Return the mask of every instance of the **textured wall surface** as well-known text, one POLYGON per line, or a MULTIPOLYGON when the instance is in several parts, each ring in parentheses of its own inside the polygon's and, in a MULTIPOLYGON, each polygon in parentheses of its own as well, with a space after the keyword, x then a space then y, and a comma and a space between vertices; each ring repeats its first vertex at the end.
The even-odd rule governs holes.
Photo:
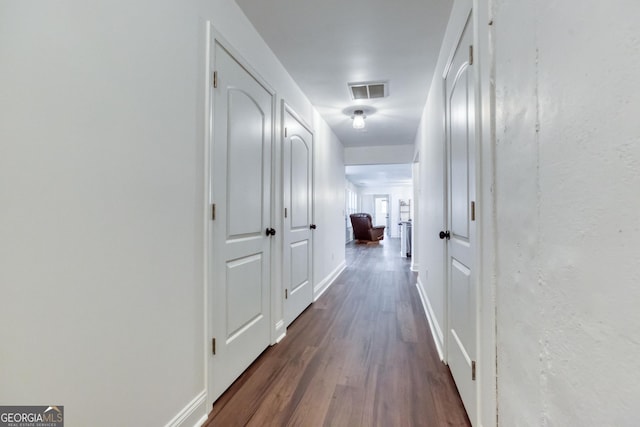
POLYGON ((547 0, 536 2, 493 1, 495 36, 496 128, 496 202, 499 228, 497 237, 498 365, 498 401, 501 426, 537 425, 636 426, 639 418, 634 407, 640 398, 640 375, 636 358, 640 351, 640 311, 636 308, 640 297, 640 130, 636 121, 640 106, 640 39, 636 19, 640 14, 640 4, 631 1, 601 2, 556 2, 547 0))

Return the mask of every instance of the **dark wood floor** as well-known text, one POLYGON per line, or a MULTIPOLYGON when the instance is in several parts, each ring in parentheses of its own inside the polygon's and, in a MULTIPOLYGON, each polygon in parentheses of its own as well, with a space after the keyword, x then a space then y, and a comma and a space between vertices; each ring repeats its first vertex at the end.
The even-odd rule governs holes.
POLYGON ((415 285, 415 275, 409 271, 409 259, 399 257, 399 241, 386 239, 379 245, 347 245, 347 268, 323 296, 313 304, 288 328, 287 335, 280 343, 266 350, 214 405, 205 426, 430 426, 470 426, 448 368, 439 361, 415 285))

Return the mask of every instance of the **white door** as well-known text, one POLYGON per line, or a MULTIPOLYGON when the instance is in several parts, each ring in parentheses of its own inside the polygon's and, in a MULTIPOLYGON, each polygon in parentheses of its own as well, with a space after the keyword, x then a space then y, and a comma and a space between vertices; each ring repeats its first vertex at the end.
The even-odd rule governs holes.
POLYGON ((374 195, 374 209, 373 222, 372 220, 374 226, 384 226, 387 228, 385 230, 386 234, 390 235, 389 208, 389 195, 374 195))
POLYGON ((476 345, 476 300, 474 255, 475 233, 474 210, 472 206, 475 199, 475 169, 474 165, 475 139, 474 77, 471 58, 473 34, 471 18, 469 18, 462 34, 445 78, 446 88, 448 199, 448 226, 446 267, 447 269, 449 304, 447 348, 448 363, 471 422, 476 423, 476 390, 475 375, 476 345))
POLYGON ((313 301, 312 260, 312 237, 315 226, 312 222, 312 174, 313 136, 309 129, 286 105, 283 109, 284 126, 283 157, 284 164, 283 183, 284 220, 283 241, 284 248, 283 263, 284 295, 285 295, 284 308, 285 321, 287 326, 313 301))
POLYGON ((270 228, 272 120, 273 114, 273 96, 216 40, 213 51, 217 84, 213 91, 213 142, 211 152, 211 201, 215 206, 215 218, 212 218, 210 263, 211 291, 211 328, 215 342, 215 351, 210 360, 209 388, 212 400, 217 399, 226 389, 260 354, 270 343, 270 286, 271 238, 265 231, 270 228))

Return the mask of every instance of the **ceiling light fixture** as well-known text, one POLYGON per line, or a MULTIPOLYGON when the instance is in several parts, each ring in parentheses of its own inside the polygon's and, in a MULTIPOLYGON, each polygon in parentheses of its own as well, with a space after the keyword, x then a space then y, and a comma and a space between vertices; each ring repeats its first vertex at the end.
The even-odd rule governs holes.
POLYGON ((364 114, 363 110, 355 110, 352 117, 353 119, 353 128, 356 129, 363 129, 365 126, 365 121, 363 120, 367 117, 364 114))

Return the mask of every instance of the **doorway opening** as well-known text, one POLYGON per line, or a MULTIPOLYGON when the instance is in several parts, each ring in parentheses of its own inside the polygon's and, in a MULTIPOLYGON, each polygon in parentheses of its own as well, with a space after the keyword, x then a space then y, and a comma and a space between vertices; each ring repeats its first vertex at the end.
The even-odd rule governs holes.
POLYGON ((352 233, 348 214, 358 212, 371 214, 373 225, 385 225, 385 238, 401 238, 401 228, 400 223, 414 217, 412 200, 414 196, 414 186, 413 167, 411 163, 393 164, 346 165, 345 170, 346 182, 345 209, 346 242, 352 241, 352 233))
POLYGON ((387 236, 390 236, 390 208, 389 210, 390 198, 388 193, 383 195, 374 195, 374 203, 373 224, 375 226, 385 226, 385 229, 387 236))

